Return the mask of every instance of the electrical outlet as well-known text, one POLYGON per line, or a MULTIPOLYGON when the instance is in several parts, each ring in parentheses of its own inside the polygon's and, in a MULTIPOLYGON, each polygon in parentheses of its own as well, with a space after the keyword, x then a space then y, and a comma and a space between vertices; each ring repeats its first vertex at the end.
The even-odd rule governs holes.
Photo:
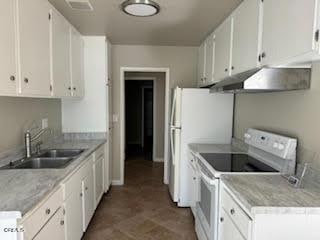
POLYGON ((48 119, 46 118, 44 119, 42 119, 42 129, 44 129, 48 128, 48 119))

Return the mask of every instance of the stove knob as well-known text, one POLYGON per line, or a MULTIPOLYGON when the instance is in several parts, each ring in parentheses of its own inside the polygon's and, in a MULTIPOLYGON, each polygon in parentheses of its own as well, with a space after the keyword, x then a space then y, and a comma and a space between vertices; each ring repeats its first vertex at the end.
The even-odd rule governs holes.
POLYGON ((285 147, 284 144, 279 144, 278 149, 280 150, 284 150, 285 147))
POLYGON ((277 142, 276 141, 273 145, 273 148, 278 148, 279 147, 279 143, 277 142))

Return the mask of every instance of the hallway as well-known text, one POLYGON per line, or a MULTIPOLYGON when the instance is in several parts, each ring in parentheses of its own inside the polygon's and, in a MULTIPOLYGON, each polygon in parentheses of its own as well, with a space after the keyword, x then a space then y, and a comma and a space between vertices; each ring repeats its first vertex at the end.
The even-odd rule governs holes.
POLYGON ((170 198, 167 186, 162 183, 163 175, 163 163, 155 163, 139 158, 126 160, 125 177, 125 185, 120 187, 112 187, 109 193, 104 196, 91 222, 87 232, 82 239, 87 240, 176 240, 180 239, 193 240, 197 239, 194 230, 194 226, 192 214, 190 209, 178 208, 173 204, 170 198))

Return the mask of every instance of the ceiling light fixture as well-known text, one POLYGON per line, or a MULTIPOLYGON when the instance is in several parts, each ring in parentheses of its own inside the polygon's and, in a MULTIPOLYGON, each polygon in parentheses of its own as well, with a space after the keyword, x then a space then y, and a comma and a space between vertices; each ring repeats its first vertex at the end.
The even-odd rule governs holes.
POLYGON ((124 12, 129 15, 140 17, 145 17, 152 16, 158 14, 160 10, 160 6, 155 2, 150 0, 127 0, 121 4, 121 7, 124 12))

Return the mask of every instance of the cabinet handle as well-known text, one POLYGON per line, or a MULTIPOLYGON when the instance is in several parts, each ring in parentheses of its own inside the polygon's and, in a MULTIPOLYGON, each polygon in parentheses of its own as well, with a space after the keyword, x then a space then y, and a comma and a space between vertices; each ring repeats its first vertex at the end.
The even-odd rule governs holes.
POLYGON ((196 177, 193 177, 193 180, 196 180, 196 177))
POLYGON ((228 70, 228 68, 225 68, 225 72, 229 71, 228 70))
POLYGON ((233 209, 230 210, 231 215, 234 215, 235 214, 235 210, 233 209))
POLYGON ((24 78, 24 82, 27 83, 29 82, 28 78, 24 78))
POLYGON ((15 76, 11 75, 13 76, 10 76, 10 80, 13 81, 15 81, 15 76))
POLYGON ((71 90, 71 87, 68 87, 68 90, 71 90))
POLYGON ((76 90, 76 87, 73 87, 73 90, 76 90))
POLYGON ((266 53, 264 51, 261 55, 262 58, 265 58, 266 57, 266 53))
POLYGON ((60 222, 60 226, 61 224, 63 227, 64 223, 64 220, 61 220, 60 222))
POLYGON ((45 211, 46 214, 49 215, 51 211, 48 207, 45 211))
POLYGON ((63 209, 63 215, 65 215, 66 211, 67 210, 63 209))
POLYGON ((236 68, 233 66, 230 68, 233 70, 236 68))
POLYGON ((85 190, 88 190, 88 187, 85 187, 85 190))
POLYGON ((80 193, 80 197, 84 196, 83 195, 83 193, 80 193))
POLYGON ((222 217, 220 217, 220 222, 223 222, 224 220, 224 218, 222 217))

